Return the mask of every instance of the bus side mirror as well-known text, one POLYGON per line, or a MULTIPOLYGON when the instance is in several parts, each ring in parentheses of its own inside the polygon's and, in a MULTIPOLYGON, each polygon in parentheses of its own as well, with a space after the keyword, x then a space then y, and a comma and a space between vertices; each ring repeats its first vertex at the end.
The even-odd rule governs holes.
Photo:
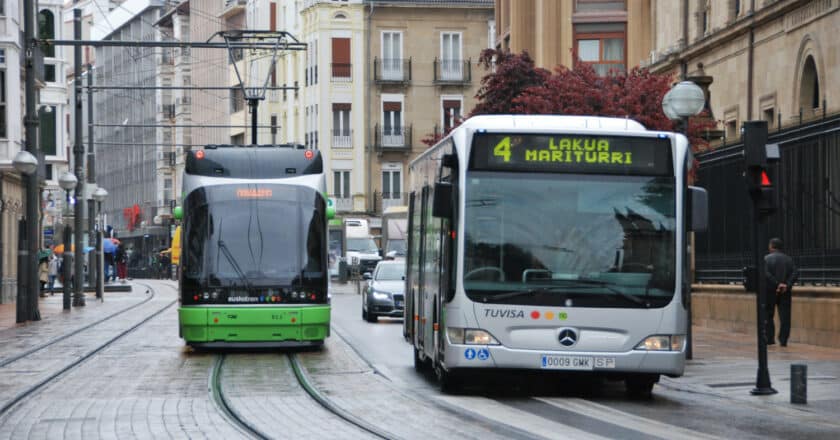
POLYGON ((438 182, 435 184, 434 191, 432 213, 433 217, 440 218, 451 218, 453 211, 452 200, 453 202, 453 185, 449 182, 438 182))
POLYGON ((689 186, 689 190, 688 194, 689 198, 689 204, 691 225, 691 230, 695 232, 703 232, 707 230, 708 224, 708 198, 707 191, 703 188, 693 186, 689 186))

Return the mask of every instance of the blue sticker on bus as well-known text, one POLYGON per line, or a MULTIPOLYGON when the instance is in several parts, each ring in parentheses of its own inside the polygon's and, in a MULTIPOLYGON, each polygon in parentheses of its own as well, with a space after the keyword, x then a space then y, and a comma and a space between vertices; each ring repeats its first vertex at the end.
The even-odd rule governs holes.
POLYGON ((483 348, 478 351, 477 355, 478 359, 483 361, 489 359, 489 350, 485 348, 483 348))
POLYGON ((468 360, 473 360, 476 356, 476 351, 472 348, 467 348, 464 353, 465 358, 468 360))

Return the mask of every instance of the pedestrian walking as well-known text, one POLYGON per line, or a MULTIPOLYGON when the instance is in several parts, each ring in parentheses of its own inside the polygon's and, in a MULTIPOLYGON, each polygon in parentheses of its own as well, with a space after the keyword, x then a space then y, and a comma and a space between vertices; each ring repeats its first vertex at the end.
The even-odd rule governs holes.
POLYGON ((117 269, 117 277, 123 282, 125 282, 127 275, 127 263, 128 257, 124 246, 121 242, 117 247, 114 258, 116 263, 117 269))
POLYGON ((48 267, 48 287, 50 295, 54 295, 54 289, 55 281, 58 276, 59 272, 59 259, 52 253, 49 258, 48 267))
POLYGON ((114 265, 115 255, 112 251, 111 253, 105 252, 104 255, 104 269, 105 281, 106 283, 112 281, 116 278, 115 274, 114 265))
POLYGON ((48 257, 44 257, 39 260, 39 284, 40 296, 44 297, 47 296, 45 289, 48 284, 49 280, 49 274, 48 257))
POLYGON ((778 338, 781 346, 786 346, 790 335, 792 295, 792 287, 798 278, 798 272, 791 257, 783 253, 783 241, 778 238, 772 238, 769 243, 769 254, 765 256, 766 298, 766 315, 765 336, 768 345, 775 344, 775 325, 774 321, 775 309, 778 308, 780 324, 778 338))

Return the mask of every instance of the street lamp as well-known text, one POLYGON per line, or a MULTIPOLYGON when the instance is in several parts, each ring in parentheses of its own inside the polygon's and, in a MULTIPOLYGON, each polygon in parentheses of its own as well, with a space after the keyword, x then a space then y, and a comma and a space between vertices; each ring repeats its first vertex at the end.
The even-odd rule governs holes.
MULTIPOLYGON (((95 257, 96 263, 94 266, 96 269, 95 281, 96 289, 96 297, 101 300, 103 299, 104 295, 104 262, 102 236, 103 222, 97 220, 98 227, 96 228, 95 257)), ((97 203, 97 218, 98 220, 101 213, 101 205, 109 193, 103 187, 97 187, 92 196, 97 203)))
MULTIPOLYGON (((70 287, 72 259, 71 244, 71 236, 72 232, 70 224, 65 220, 65 224, 63 236, 64 249, 62 257, 62 269, 63 281, 62 285, 63 293, 63 309, 68 311, 71 307, 71 292, 70 287)), ((64 171, 59 178, 59 186, 66 191, 66 202, 70 202, 70 192, 76 187, 78 180, 76 176, 69 171, 64 171)), ((78 276, 76 282, 81 282, 81 278, 78 276)))
MULTIPOLYGON (((20 323, 29 320, 40 320, 38 305, 39 278, 37 272, 37 255, 28 255, 34 250, 37 254, 37 245, 30 245, 29 240, 37 239, 37 233, 33 233, 37 225, 37 207, 31 205, 31 195, 27 194, 26 218, 19 221, 19 236, 21 240, 19 246, 16 317, 16 322, 20 323), (32 284, 31 292, 28 285, 32 284)), ((36 172, 38 165, 37 158, 27 150, 21 150, 14 157, 12 163, 15 170, 24 175, 31 177, 26 179, 27 185, 37 185, 37 179, 32 175, 36 172)))
MULTIPOLYGON (((702 88, 691 81, 681 81, 672 87, 663 98, 662 103, 662 109, 666 116, 671 120, 680 122, 678 130, 683 134, 687 136, 688 126, 688 118, 698 114, 705 108, 705 94, 702 88)), ((686 297, 688 300, 686 306, 687 316, 686 359, 693 359, 692 325, 691 292, 690 289, 686 297)))

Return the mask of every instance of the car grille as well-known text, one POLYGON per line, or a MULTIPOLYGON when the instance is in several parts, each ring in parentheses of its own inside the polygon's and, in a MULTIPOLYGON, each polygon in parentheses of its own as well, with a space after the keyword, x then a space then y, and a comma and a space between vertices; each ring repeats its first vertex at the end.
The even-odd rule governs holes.
POLYGON ((362 260, 361 259, 360 264, 361 273, 368 272, 373 272, 378 262, 377 260, 362 260))

